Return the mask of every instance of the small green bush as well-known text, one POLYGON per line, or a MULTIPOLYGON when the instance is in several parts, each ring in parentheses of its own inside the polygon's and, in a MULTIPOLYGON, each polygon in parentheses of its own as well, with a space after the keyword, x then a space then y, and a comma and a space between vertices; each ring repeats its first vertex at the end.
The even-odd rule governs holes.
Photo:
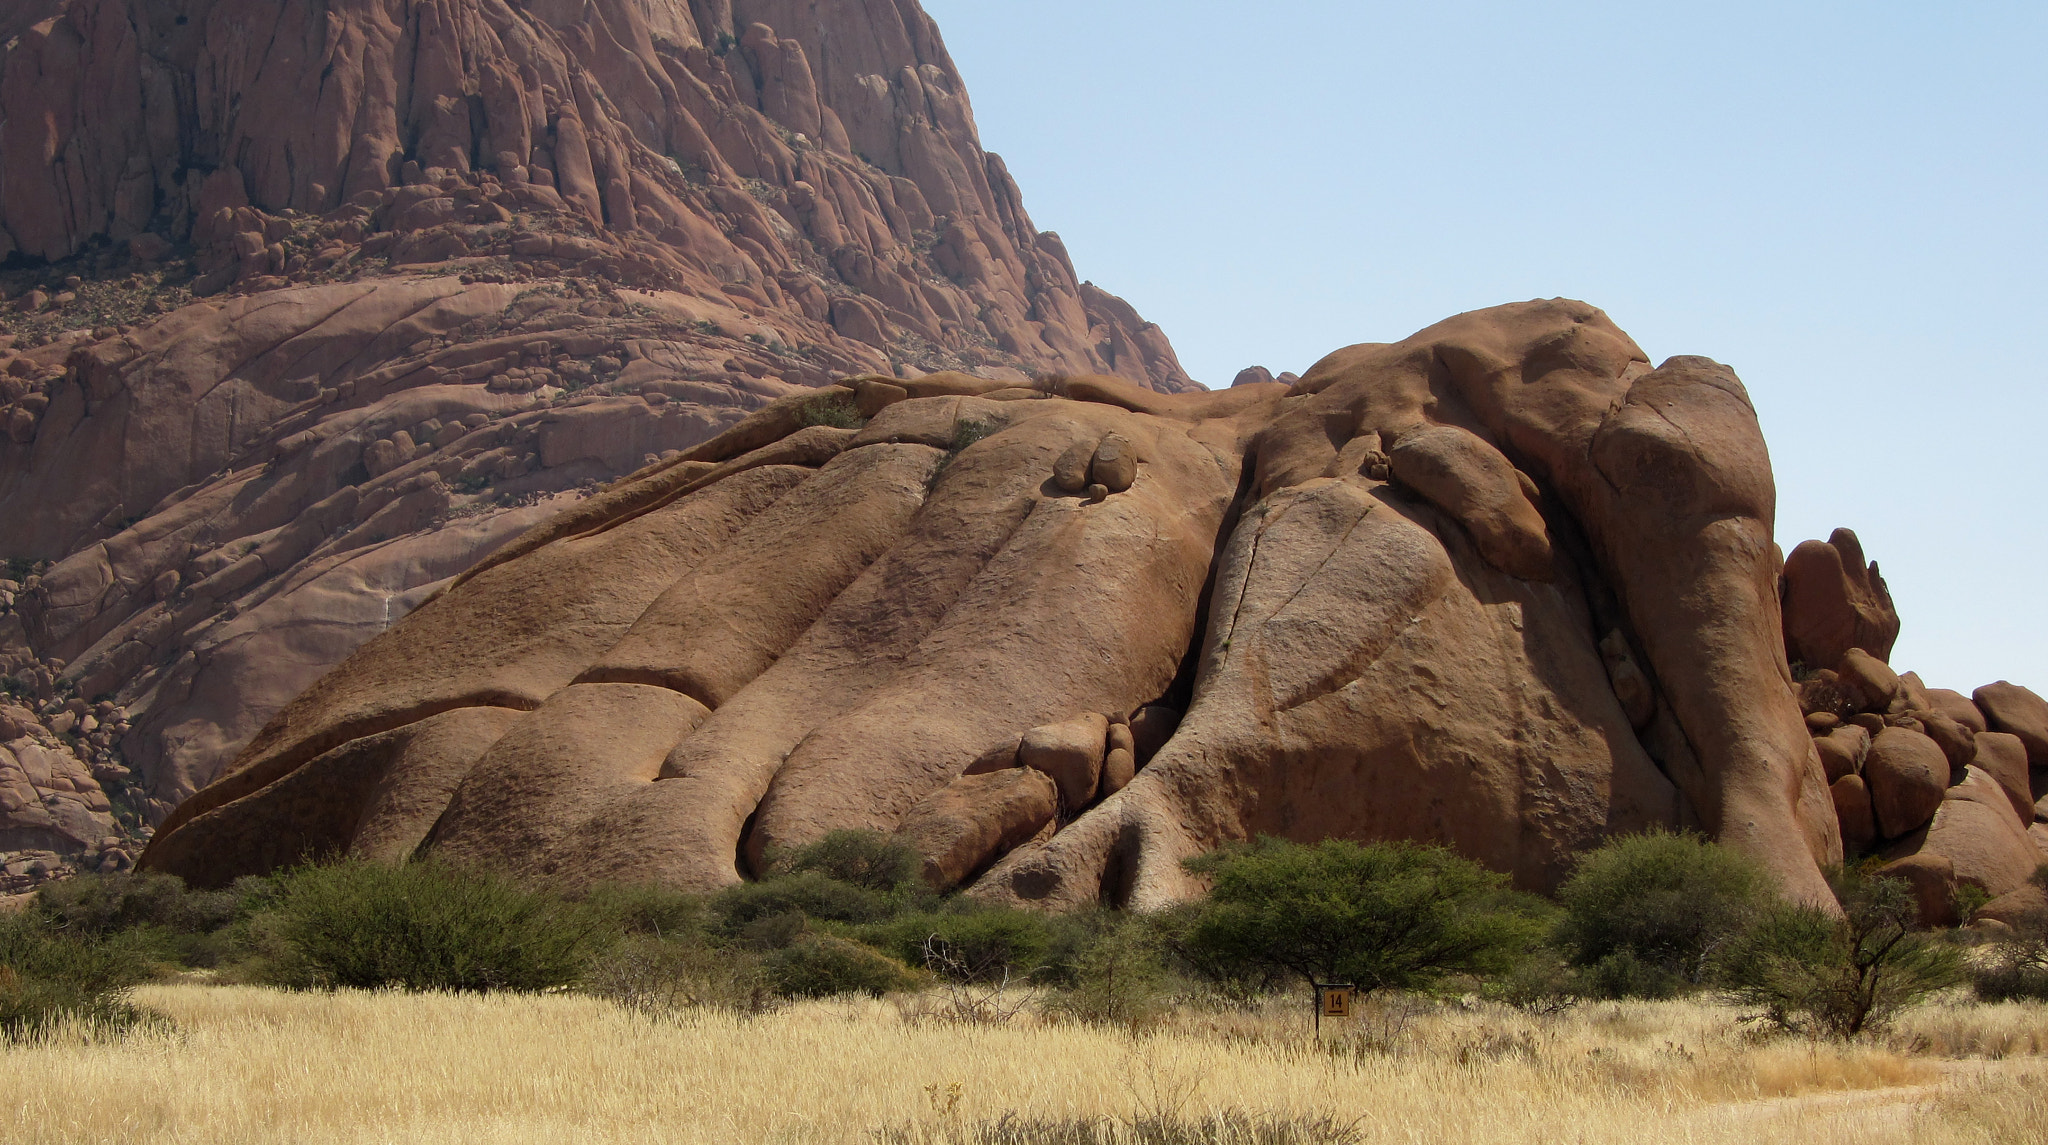
POLYGON ((1021 982, 1044 966, 1056 943, 1054 926, 1044 915, 1019 910, 983 908, 908 915, 867 930, 862 935, 908 964, 922 966, 941 978, 953 982, 992 983, 1006 980, 1021 982))
POLYGON ((0 915, 0 1038, 16 1043, 35 1040, 68 1020, 102 1032, 120 1032, 152 1017, 125 1001, 126 990, 151 976, 152 966, 148 952, 129 941, 65 932, 50 918, 34 910, 0 915))
POLYGON ((377 988, 395 985, 417 990, 484 991, 536 991, 570 984, 599 945, 598 930, 588 916, 553 896, 520 887, 506 878, 429 859, 393 866, 356 860, 299 868, 277 879, 277 902, 257 919, 260 944, 271 953, 261 977, 274 985, 298 988, 377 988))
POLYGON ((1165 1012, 1176 981, 1167 964, 1162 931, 1145 919, 1100 912, 1104 916, 1075 952, 1067 956, 1066 986, 1053 998, 1050 1008, 1054 1013, 1089 1024, 1140 1030, 1154 1024, 1165 1012))
POLYGON ((863 889, 888 894, 917 886, 923 863, 918 851, 893 836, 874 830, 845 829, 835 831, 770 866, 774 872, 795 874, 813 872, 863 889))
POLYGON ((31 909, 65 932, 97 940, 126 934, 130 950, 146 950, 159 960, 195 967, 214 967, 232 955, 236 945, 235 924, 244 916, 248 888, 217 891, 191 891, 178 877, 154 872, 125 872, 110 874, 84 874, 43 884, 38 890, 31 909))
POLYGON ((922 980, 906 966, 869 946, 828 934, 807 934, 767 957, 762 968, 775 993, 787 997, 824 997, 855 992, 878 996, 891 992, 915 989, 922 980))
POLYGON ((1280 972, 1306 981, 1350 981, 1365 989, 1429 990, 1451 975, 1500 973, 1518 963, 1539 941, 1546 927, 1537 902, 1508 888, 1506 879, 1444 849, 1399 842, 1367 844, 1329 839, 1312 847, 1262 837, 1257 843, 1188 860, 1189 870, 1212 877, 1213 891, 1186 916, 1176 942, 1196 966, 1239 979, 1260 971, 1280 972))
POLYGON ((895 913, 889 896, 832 878, 813 870, 727 887, 712 898, 708 908, 715 930, 726 938, 738 938, 751 928, 759 929, 779 918, 807 919, 855 924, 880 922, 895 913))
POLYGON ((1739 1002, 1759 1008, 1759 1017, 1785 1030, 1848 1038, 1884 1027, 1899 1011, 1964 979, 1961 951, 1931 935, 1914 931, 1919 907, 1904 881, 1878 875, 1866 867, 1831 869, 1829 879, 1844 912, 1839 918, 1813 907, 1785 903, 1768 909, 1715 959, 1719 980, 1739 1002))
POLYGON ((803 427, 822 426, 856 429, 866 425, 866 419, 861 416, 850 395, 842 394, 820 394, 804 400, 798 410, 799 425, 803 427))
POLYGON ((605 932, 625 936, 649 936, 665 939, 678 939, 701 934, 709 923, 709 910, 704 897, 649 884, 600 884, 583 895, 579 905, 597 928, 605 932))
POLYGON ((1762 869, 1749 858, 1695 836, 1656 832, 1616 839, 1585 857, 1557 894, 1563 913, 1555 937, 1574 965, 1583 968, 1582 987, 1595 997, 1668 997, 1702 984, 1710 954, 1742 931, 1769 900, 1769 883, 1762 869))

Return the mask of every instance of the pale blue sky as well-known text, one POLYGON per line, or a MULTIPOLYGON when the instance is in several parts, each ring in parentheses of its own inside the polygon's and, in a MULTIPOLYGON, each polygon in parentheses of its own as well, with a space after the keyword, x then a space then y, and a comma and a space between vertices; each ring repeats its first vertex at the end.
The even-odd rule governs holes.
POLYGON ((1883 567, 1905 624, 1893 664, 1962 691, 2002 677, 2048 692, 2048 368, 2037 345, 2048 300, 2048 3, 1441 3, 1390 5, 1295 0, 1253 5, 1187 0, 925 0, 967 79, 985 145, 1007 158, 1038 226, 1061 232, 1082 275, 1125 297, 1166 330, 1195 378, 1218 387, 1251 363, 1296 372, 1342 344, 1396 339, 1455 312, 1537 296, 1571 295, 1604 307, 1655 358, 1698 352, 1734 365, 1755 396, 1777 468, 1782 546, 1849 525, 1883 567))

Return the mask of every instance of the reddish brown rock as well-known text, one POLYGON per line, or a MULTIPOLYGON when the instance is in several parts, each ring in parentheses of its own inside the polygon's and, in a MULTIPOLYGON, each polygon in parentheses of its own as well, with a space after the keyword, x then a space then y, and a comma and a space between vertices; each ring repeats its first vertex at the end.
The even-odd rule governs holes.
POLYGON ((1852 858, 1865 852, 1879 837, 1869 793, 1860 776, 1849 774, 1836 779, 1831 785, 1831 794, 1842 833, 1845 855, 1852 858))
MULTIPOLYGON (((1450 846, 1536 890, 1554 886, 1586 850, 1618 832, 1699 827, 1762 861, 1795 898, 1826 901, 1820 867, 1844 854, 1835 796, 1800 710, 1783 653, 1768 460, 1746 391, 1723 366, 1683 357, 1656 368, 1601 312, 1560 299, 1465 314, 1399 343, 1339 350, 1290 388, 1253 384, 1214 394, 1168 395, 1105 377, 1076 377, 1027 393, 1010 378, 945 374, 883 381, 904 393, 843 439, 806 422, 857 407, 859 381, 821 407, 794 396, 583 501, 457 581, 286 706, 224 776, 185 804, 154 841, 147 861, 211 884, 263 866, 202 842, 296 823, 298 785, 331 793, 315 818, 363 831, 369 796, 315 782, 327 754, 462 707, 527 711, 478 754, 452 740, 408 791, 453 791, 424 846, 535 877, 648 879, 709 891, 760 870, 767 856, 843 827, 912 831, 945 820, 934 880, 1009 903, 1160 905, 1198 890, 1181 859, 1253 835, 1417 840, 1450 846), (1126 748, 1099 716, 1074 740, 1084 761, 1061 801, 1074 816, 1037 828, 972 791, 1028 782, 1042 729, 1083 712, 1130 712, 1152 703, 1186 714, 1140 770, 1152 719, 1140 711, 1126 748), (1057 476, 1114 436, 1130 443, 1139 471, 1127 489, 1076 499, 1057 476), (1640 686, 1624 700, 1609 645, 1639 659, 1640 686), (1377 478, 1377 452, 1407 454, 1377 478)), ((1890 727, 1902 775, 1932 756, 1939 805, 1948 763, 1924 735, 1890 727)), ((963 267, 983 258, 986 238, 949 226, 939 244, 963 267)), ((1878 822, 1910 831, 1933 815, 1891 814, 1866 762, 1878 822)), ((414 458, 388 474, 392 505, 435 487, 406 485, 414 458)), ((796 56, 760 34, 752 50, 791 69, 796 56)), ((444 368, 508 374, 507 353, 444 368)), ((239 556, 201 577, 237 581, 239 556)), ((440 435, 402 424, 417 446, 440 435)))
POLYGON ((1815 667, 1835 665, 1850 648, 1862 648, 1880 661, 1888 659, 1901 625, 1876 562, 1865 563, 1863 549, 1852 530, 1838 528, 1827 541, 1803 541, 1786 558, 1782 578, 1785 653, 1791 661, 1815 667))
POLYGON ((1881 870, 1885 876, 1899 878, 1908 884, 1917 903, 1921 925, 1930 928, 1952 927, 1960 922, 1956 909, 1956 878, 1953 866, 1945 856, 1931 852, 1920 852, 1906 855, 1886 864, 1881 870))
POLYGON ((2021 888, 2048 859, 2027 836, 2026 828, 2012 812, 2002 786, 1980 769, 1970 768, 1965 780, 1950 789, 1929 828, 1924 847, 1949 857, 1958 882, 1976 886, 1995 897, 2021 888))
POLYGON ((1933 927, 1956 924, 1955 891, 1967 885, 1994 900, 2027 889, 2046 857, 2017 822, 1999 785, 1982 771, 1972 767, 1963 782, 1950 789, 1928 827, 1897 843, 1885 853, 1896 860, 1885 868, 1914 882, 1923 924, 1933 927))
MULTIPOLYGON (((486 0, 437 0, 401 21, 366 0, 288 8, 222 0, 175 22, 140 0, 78 0, 23 17, 0 42, 0 252, 28 255, 0 269, 0 287, 35 304, 33 324, 15 323, 0 400, 0 508, 10 555, 53 565, 15 613, 30 656, 60 661, 85 694, 113 693, 135 716, 118 749, 142 774, 151 819, 214 778, 276 710, 355 649, 526 530, 612 481, 691 449, 777 399, 878 372, 980 371, 993 386, 1044 374, 1106 374, 1167 391, 1191 389, 1162 333, 1120 300, 1080 281, 1056 235, 1036 230, 999 158, 981 150, 958 75, 927 15, 908 0, 875 13, 856 6, 712 8, 603 1, 559 11, 486 0), (172 76, 205 76, 201 98, 174 96, 172 76), (104 309, 127 318, 86 329, 104 309)), ((878 380, 857 399, 864 417, 910 391, 878 380)))
POLYGON ((898 833, 924 857, 923 879, 936 890, 948 890, 966 881, 989 862, 1033 837, 1054 820, 1058 805, 1058 790, 1048 775, 1030 768, 1012 768, 988 773, 964 776, 923 800, 906 814, 898 833))
POLYGON ((1976 734, 1944 715, 1933 711, 1920 710, 1908 712, 1907 717, 1919 725, 1917 729, 1934 741, 1942 750, 1950 763, 1953 775, 1959 775, 1977 758, 1977 745, 1976 734))
POLYGON ((1990 730, 2017 736, 2025 746, 2031 767, 2048 767, 2048 703, 2030 689, 2002 681, 1976 689, 1973 697, 1975 704, 1984 713, 1990 730))
POLYGON ((1888 838, 1900 837, 1926 824, 1940 805, 1949 780, 1950 766, 1938 745, 1924 735, 1901 728, 1888 728, 1874 737, 1861 773, 1869 790, 1880 834, 1888 838))
POLYGON ((1156 705, 1148 705, 1139 709, 1131 715, 1129 724, 1133 740, 1133 749, 1136 766, 1141 767, 1148 763, 1171 738, 1178 727, 1182 715, 1172 708, 1156 705))
MULTIPOLYGON (((1926 701, 1925 707, 1938 712, 1975 733, 1980 733, 1990 730, 1983 713, 1970 698, 1952 690, 1920 687, 1926 701)), ((1918 687, 1917 677, 1908 672, 1901 680, 1912 678, 1912 682, 1918 687)))
POLYGON ((1851 724, 1833 729, 1829 734, 1815 738, 1815 746, 1830 784, 1845 777, 1859 773, 1870 748, 1871 737, 1865 729, 1851 724))
POLYGON ((1862 700, 1860 707, 1864 711, 1885 712, 1900 695, 1902 685, 1900 679, 1886 664, 1861 648, 1853 647, 1845 652, 1836 666, 1837 678, 1862 700))
POLYGON ((2035 800, 2030 781, 2030 770, 2024 743, 2011 734, 1985 732, 1975 736, 1976 752, 1974 763, 1996 782, 2005 793, 2023 827, 2031 824, 2035 817, 2035 800))
POLYGON ((1417 427, 1401 434, 1388 454, 1393 477, 1420 494, 1469 529, 1479 550, 1494 567, 1524 579, 1548 581, 1551 577, 1552 552, 1545 522, 1525 492, 1510 461, 1476 435, 1454 426, 1417 427))
POLYGON ((1976 912, 1973 919, 1999 922, 2011 928, 2024 924, 2048 921, 2048 891, 2037 885, 2030 884, 1994 898, 1976 912))
POLYGON ((1106 752, 1099 792, 1105 797, 1122 790, 1136 774, 1135 758, 1129 747, 1115 747, 1106 752))
POLYGON ((1104 717, 1096 713, 1085 713, 1075 719, 1031 729, 1024 733, 1018 752, 1018 760, 1022 766, 1043 772, 1057 783, 1063 807, 1081 808, 1094 796, 1101 773, 1109 724, 1104 717))

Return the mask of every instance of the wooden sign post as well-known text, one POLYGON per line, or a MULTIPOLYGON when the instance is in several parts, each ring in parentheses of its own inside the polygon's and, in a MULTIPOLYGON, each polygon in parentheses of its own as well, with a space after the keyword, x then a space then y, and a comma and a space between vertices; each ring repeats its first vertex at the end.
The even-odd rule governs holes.
POLYGON ((1342 983, 1315 983, 1315 1024, 1316 1034, 1319 1039, 1322 1021, 1325 1017, 1336 1019, 1349 1019, 1352 1015, 1354 985, 1342 983))

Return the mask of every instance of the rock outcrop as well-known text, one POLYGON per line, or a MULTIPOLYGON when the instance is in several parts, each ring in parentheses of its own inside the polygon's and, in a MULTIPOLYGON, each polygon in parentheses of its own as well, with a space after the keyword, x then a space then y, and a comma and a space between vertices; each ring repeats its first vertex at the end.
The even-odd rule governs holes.
POLYGON ((919 850, 931 885, 1028 906, 1167 903, 1199 890, 1180 860, 1253 834, 1440 842, 1542 890, 1608 835, 1654 827, 1704 830, 1762 861, 1792 898, 1825 903, 1824 865, 1873 856, 1912 884, 1930 924, 1985 895, 2008 910, 2048 851, 2048 702, 2003 680, 1965 697, 1888 664, 1900 621, 1878 569, 1847 529, 1778 557, 1771 463, 1742 383, 1703 357, 1653 363, 1600 311, 1560 299, 1471 312, 1394 343, 1340 349, 1300 377, 1253 367, 1213 394, 1190 383, 1158 328, 1077 275, 1057 236, 1035 230, 1000 159, 981 149, 962 82, 916 0, 417 0, 31 0, 0 19, 0 892, 75 869, 121 869, 154 824, 142 863, 212 886, 316 856, 435 854, 571 884, 644 879, 705 891, 751 876, 769 853, 847 826, 895 832, 919 850))
MULTIPOLYGON (((2003 681, 1977 689, 1975 700, 1951 691, 1927 688, 1914 672, 1896 673, 1877 656, 1852 646, 1841 654, 1834 669, 1806 672, 1796 691, 1834 798, 1848 861, 1880 860, 1885 871, 1912 882, 1927 925, 1955 925, 1971 894, 2002 905, 1985 917, 2003 918, 2010 904, 2038 893, 2030 878, 2048 859, 2048 755, 2031 752, 2028 735, 2048 747, 2048 703, 2028 689, 2003 681)), ((1847 543, 1861 557, 1852 535, 1838 529, 1834 544, 1847 543)), ((1896 619, 1885 626, 1896 635, 1896 619)))
POLYGON ((0 18, 0 549, 14 587, 0 612, 0 650, 20 671, 53 665, 76 697, 119 705, 130 722, 114 747, 139 781, 136 807, 150 823, 214 777, 284 703, 454 577, 608 482, 707 440, 759 409, 850 375, 957 370, 1016 386, 1056 376, 1111 374, 1160 392, 1192 389, 1163 334, 1123 302, 1078 278, 1057 235, 1036 231, 999 157, 981 150, 966 93, 933 24, 912 0, 868 4, 606 0, 570 5, 477 0, 343 0, 317 5, 227 0, 47 0, 0 18))
POLYGON ((850 826, 900 832, 924 853, 929 881, 1005 902, 1162 904, 1196 890, 1180 859, 1250 835, 1419 839, 1448 844, 1536 889, 1554 886, 1578 855, 1612 833, 1656 827, 1703 829, 1764 861, 1791 895, 1823 902, 1822 866, 1868 848, 1897 848, 1994 892, 2024 860, 2011 776, 1952 764, 1912 686, 1860 650, 1825 685, 1795 678, 1784 651, 1769 462, 1745 391, 1724 366, 1684 357, 1656 367, 1597 309, 1553 300, 1461 315, 1400 343, 1339 350, 1293 385, 1252 381, 1215 394, 1163 395, 1103 377, 1032 388, 958 374, 856 378, 822 395, 864 415, 859 425, 804 427, 797 395, 619 484, 487 559, 283 708, 222 778, 177 808, 143 861, 209 884, 318 854, 439 854, 573 882, 639 877, 705 890, 749 876, 767 852, 850 826), (1915 770, 1903 795, 1874 783, 1900 745, 1915 770), (1889 680, 1887 715, 1864 711, 1889 680))

